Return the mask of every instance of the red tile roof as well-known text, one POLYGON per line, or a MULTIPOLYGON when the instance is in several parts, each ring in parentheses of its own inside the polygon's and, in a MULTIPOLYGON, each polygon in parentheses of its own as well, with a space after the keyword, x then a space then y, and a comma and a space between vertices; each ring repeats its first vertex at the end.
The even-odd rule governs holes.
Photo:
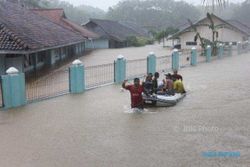
POLYGON ((33 12, 50 20, 51 21, 56 23, 72 31, 79 33, 84 37, 89 38, 98 38, 99 36, 99 35, 89 30, 88 30, 81 26, 73 22, 66 18, 65 14, 63 9, 59 8, 55 8, 57 9, 31 9, 33 12))
POLYGON ((52 22, 51 21, 13 3, 0 1, 0 50, 8 51, 25 50, 36 50, 62 46, 72 45, 73 44, 82 42, 86 39, 72 31, 52 22))

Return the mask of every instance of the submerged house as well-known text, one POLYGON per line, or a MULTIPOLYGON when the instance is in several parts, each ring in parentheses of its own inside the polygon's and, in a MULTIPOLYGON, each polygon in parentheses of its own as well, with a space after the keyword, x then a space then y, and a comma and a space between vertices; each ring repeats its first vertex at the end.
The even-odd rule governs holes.
POLYGON ((77 33, 55 23, 43 17, 16 4, 9 2, 5 2, 1 1, 0 4, 0 75, 5 74, 6 69, 12 66, 16 67, 20 71, 27 73, 33 72, 46 66, 50 66, 68 57, 76 56, 81 55, 84 50, 84 42, 87 39, 77 33))
MULTIPOLYGON (((220 41, 226 43, 233 43, 233 45, 235 45, 240 41, 247 41, 250 35, 250 31, 249 28, 238 22, 232 21, 226 21, 213 14, 211 14, 211 16, 215 25, 221 25, 219 29, 217 30, 218 32, 218 41, 220 41)), ((182 49, 190 49, 195 46, 199 49, 201 48, 199 39, 195 43, 194 39, 196 32, 195 33, 189 23, 183 25, 180 29, 180 31, 175 34, 168 39, 172 40, 174 45, 178 45, 182 49)), ((211 40, 212 40, 212 32, 207 25, 211 24, 210 23, 209 19, 206 17, 194 23, 193 23, 196 27, 198 32, 200 33, 201 37, 211 40)))
POLYGON ((131 25, 129 26, 125 24, 127 23, 123 23, 116 21, 107 20, 95 19, 90 19, 87 23, 82 26, 86 28, 88 28, 87 29, 96 33, 100 36, 100 38, 94 41, 96 48, 118 48, 127 47, 128 45, 127 41, 128 37, 133 37, 131 36, 140 37, 148 37, 147 34, 144 29, 140 29, 139 26, 131 25))

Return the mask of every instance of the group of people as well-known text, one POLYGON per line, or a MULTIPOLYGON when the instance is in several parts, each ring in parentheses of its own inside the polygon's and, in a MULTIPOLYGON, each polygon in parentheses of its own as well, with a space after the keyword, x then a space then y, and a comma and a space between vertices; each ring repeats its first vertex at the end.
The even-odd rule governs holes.
POLYGON ((158 72, 155 72, 154 75, 151 73, 147 74, 145 81, 144 80, 141 84, 139 78, 135 78, 134 80, 134 84, 127 85, 127 80, 124 81, 122 85, 123 88, 130 91, 131 97, 131 108, 143 108, 144 100, 143 102, 142 93, 143 93, 148 96, 155 94, 166 95, 166 96, 175 95, 175 93, 184 93, 186 92, 184 88, 183 82, 183 78, 180 74, 179 75, 177 70, 174 70, 173 74, 169 73, 165 74, 165 79, 161 80, 163 81, 161 82, 158 81, 160 76, 158 72))

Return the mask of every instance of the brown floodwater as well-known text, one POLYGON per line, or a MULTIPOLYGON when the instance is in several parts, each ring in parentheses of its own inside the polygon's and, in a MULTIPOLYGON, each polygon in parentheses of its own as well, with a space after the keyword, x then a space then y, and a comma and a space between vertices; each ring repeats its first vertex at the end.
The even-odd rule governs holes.
POLYGON ((234 167, 250 167, 250 161, 250 89, 249 85, 250 81, 250 55, 240 55, 226 58, 208 63, 203 63, 193 67, 182 68, 179 72, 184 76, 184 83, 188 92, 187 96, 174 107, 166 108, 150 108, 141 113, 133 112, 129 109, 130 104, 129 93, 120 89, 121 85, 111 85, 88 91, 78 95, 68 95, 43 101, 8 111, 0 111, 0 167, 107 167, 161 167, 165 166, 176 167, 215 167, 219 166, 234 167), (219 157, 210 158, 202 156, 202 153, 207 151, 228 152, 240 152, 240 157, 229 157, 225 158, 219 157))

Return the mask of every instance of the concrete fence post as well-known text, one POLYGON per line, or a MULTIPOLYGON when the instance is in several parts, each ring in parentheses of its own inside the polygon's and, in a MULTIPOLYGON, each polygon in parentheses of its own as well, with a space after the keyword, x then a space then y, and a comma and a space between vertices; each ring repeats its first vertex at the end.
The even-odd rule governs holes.
POLYGON ((147 73, 152 73, 153 75, 156 71, 156 57, 154 52, 150 52, 147 58, 147 73))
POLYGON ((206 62, 210 62, 211 60, 212 50, 210 45, 209 44, 206 48, 206 62))
POLYGON ((81 93, 85 91, 85 74, 84 67, 83 63, 79 60, 78 59, 74 61, 73 61, 71 66, 69 68, 69 87, 70 93, 74 94, 79 93, 81 93))
POLYGON ((178 70, 179 68, 179 54, 178 49, 174 49, 172 55, 172 70, 178 70))
POLYGON ((4 109, 7 109, 21 106, 26 104, 27 102, 26 98, 25 79, 24 73, 19 72, 16 68, 12 67, 11 67, 6 71, 6 75, 3 75, 2 78, 2 87, 3 105, 4 109))
POLYGON ((238 55, 242 54, 242 43, 239 41, 237 44, 237 51, 238 55))
POLYGON ((194 46, 191 51, 191 65, 193 66, 197 65, 197 50, 194 46))
POLYGON ((232 56, 232 43, 230 41, 229 46, 228 56, 232 56))
POLYGON ((123 82, 125 80, 126 76, 126 60, 123 55, 119 55, 115 61, 115 77, 114 79, 115 83, 119 83, 118 84, 123 82))
POLYGON ((219 44, 218 53, 218 57, 220 60, 223 56, 224 52, 223 44, 219 44))

